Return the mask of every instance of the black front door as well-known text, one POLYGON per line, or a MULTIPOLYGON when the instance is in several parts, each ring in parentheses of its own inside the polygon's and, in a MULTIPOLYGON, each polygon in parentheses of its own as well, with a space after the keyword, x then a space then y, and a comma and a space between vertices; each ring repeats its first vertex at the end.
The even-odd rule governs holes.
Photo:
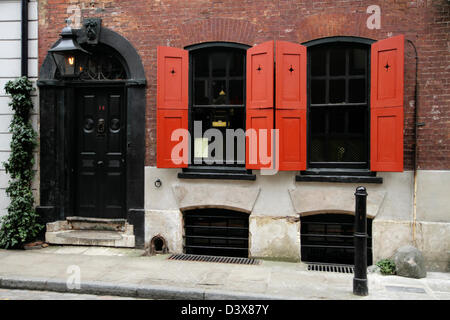
POLYGON ((120 88, 90 88, 88 89, 81 89, 77 92, 76 141, 76 168, 75 207, 76 215, 85 217, 108 218, 126 218, 125 192, 126 178, 126 156, 125 152, 126 134, 126 113, 124 101, 124 90, 120 88))

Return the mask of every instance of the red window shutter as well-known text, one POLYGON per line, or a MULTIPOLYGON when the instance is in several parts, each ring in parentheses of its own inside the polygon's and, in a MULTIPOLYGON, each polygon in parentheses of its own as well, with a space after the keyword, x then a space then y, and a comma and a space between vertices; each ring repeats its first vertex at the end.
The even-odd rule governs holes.
POLYGON ((163 47, 157 46, 157 109, 188 109, 188 52, 182 49, 169 47, 163 47))
POLYGON ((272 147, 273 112, 273 109, 247 109, 246 116, 246 123, 247 127, 246 134, 246 169, 272 169, 274 164, 273 162, 272 147))
POLYGON ((404 70, 404 35, 398 36, 378 41, 372 45, 371 54, 371 162, 371 171, 403 171, 403 124, 404 118, 403 114, 404 70))
POLYGON ((274 41, 268 41, 253 47, 247 50, 247 73, 246 86, 247 90, 246 99, 247 100, 246 107, 248 109, 260 109, 273 108, 273 86, 274 80, 273 76, 274 60, 274 41))
POLYGON ((157 50, 157 168, 175 168, 188 166, 188 148, 189 144, 188 123, 188 52, 182 49, 166 47, 158 47, 157 50))
POLYGON ((279 131, 279 170, 306 170, 306 144, 307 140, 306 127, 306 105, 307 107, 306 82, 307 64, 306 47, 298 44, 282 41, 276 41, 276 127, 279 131))
POLYGON ((279 166, 278 170, 282 171, 295 170, 306 170, 306 111, 302 110, 276 110, 276 128, 279 129, 279 142, 278 146, 279 154, 279 166))
POLYGON ((246 166, 247 169, 269 169, 273 168, 272 142, 272 132, 274 121, 273 107, 274 103, 274 41, 269 41, 253 47, 247 50, 246 97, 246 166))
POLYGON ((187 167, 188 163, 188 148, 189 144, 188 121, 188 110, 164 109, 157 109, 157 168, 176 168, 187 167))

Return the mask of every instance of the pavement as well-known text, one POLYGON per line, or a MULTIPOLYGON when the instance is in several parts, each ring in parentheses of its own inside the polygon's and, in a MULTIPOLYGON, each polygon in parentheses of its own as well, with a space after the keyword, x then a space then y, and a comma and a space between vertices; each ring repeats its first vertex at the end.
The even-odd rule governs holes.
POLYGON ((378 273, 368 273, 369 295, 364 297, 356 296, 352 294, 353 274, 313 271, 308 271, 305 263, 299 263, 261 260, 260 265, 247 265, 168 260, 169 255, 143 256, 144 250, 95 247, 61 246, 51 246, 46 248, 33 250, 0 250, 0 288, 7 289, 36 290, 79 294, 154 299, 223 300, 259 300, 263 299, 328 300, 450 300, 450 273, 428 272, 427 277, 422 279, 414 279, 396 276, 385 276, 378 273))

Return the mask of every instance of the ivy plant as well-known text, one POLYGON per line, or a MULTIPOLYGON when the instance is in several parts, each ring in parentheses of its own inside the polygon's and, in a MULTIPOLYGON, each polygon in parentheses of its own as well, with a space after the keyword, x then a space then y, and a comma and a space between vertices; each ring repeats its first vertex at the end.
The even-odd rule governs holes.
POLYGON ((33 167, 34 161, 33 151, 37 145, 37 135, 32 126, 30 119, 30 114, 33 107, 31 96, 33 89, 32 84, 27 77, 22 77, 16 80, 7 82, 5 86, 6 93, 10 95, 12 100, 9 104, 14 113, 10 126, 10 131, 12 134, 12 139, 10 144, 11 152, 7 162, 4 162, 4 167, 10 178, 6 193, 10 199, 10 204, 7 209, 7 214, 1 218, 0 225, 0 247, 5 248, 19 248, 28 242, 34 240, 43 227, 35 210, 34 205, 34 199, 32 191, 32 183, 34 175, 33 167))

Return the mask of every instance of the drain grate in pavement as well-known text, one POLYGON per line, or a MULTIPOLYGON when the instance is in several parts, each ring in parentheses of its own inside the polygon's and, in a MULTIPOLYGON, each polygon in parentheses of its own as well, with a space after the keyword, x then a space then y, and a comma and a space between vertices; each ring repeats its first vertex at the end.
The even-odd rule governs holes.
POLYGON ((239 264, 252 265, 256 265, 260 264, 260 261, 256 259, 232 257, 216 256, 196 255, 186 254, 173 254, 167 259, 171 260, 192 261, 206 262, 225 263, 239 264))
POLYGON ((307 268, 308 271, 314 271, 329 272, 344 273, 348 273, 353 274, 354 268, 354 266, 350 265, 341 265, 325 264, 321 264, 309 263, 307 268))

